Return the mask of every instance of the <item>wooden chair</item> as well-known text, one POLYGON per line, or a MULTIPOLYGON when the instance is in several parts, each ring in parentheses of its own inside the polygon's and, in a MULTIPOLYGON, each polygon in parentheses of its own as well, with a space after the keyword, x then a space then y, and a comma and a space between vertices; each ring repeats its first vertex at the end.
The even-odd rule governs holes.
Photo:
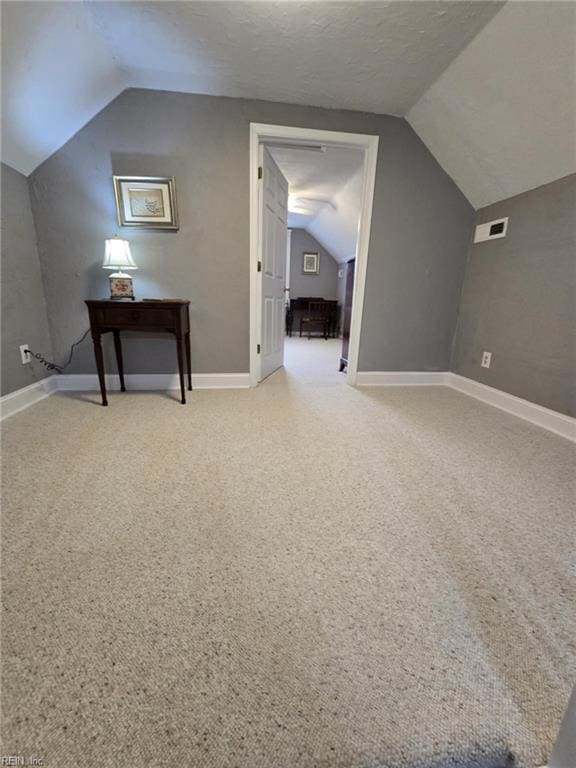
POLYGON ((332 310, 331 305, 323 301, 310 301, 308 307, 306 314, 300 319, 299 334, 302 338, 303 327, 306 326, 308 330, 308 339, 310 339, 312 326, 316 326, 321 328, 323 338, 327 340, 329 335, 331 322, 331 314, 332 310))

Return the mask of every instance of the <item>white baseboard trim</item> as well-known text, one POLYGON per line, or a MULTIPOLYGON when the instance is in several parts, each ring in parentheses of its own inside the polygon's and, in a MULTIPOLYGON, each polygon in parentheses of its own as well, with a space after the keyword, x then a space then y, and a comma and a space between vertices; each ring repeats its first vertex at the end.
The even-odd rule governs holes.
MULTIPOLYGON (((250 373, 218 373, 214 374, 192 374, 192 388, 201 389, 229 389, 248 388, 250 384, 250 373)), ((126 389, 136 391, 160 391, 180 388, 178 374, 126 374, 125 379, 126 389)), ((73 374, 57 376, 57 389, 61 391, 99 391, 99 382, 96 374, 73 374)), ((116 391, 120 389, 120 382, 118 374, 107 374, 106 379, 106 386, 111 391, 116 391)))
POLYGON ((446 378, 446 372, 406 372, 402 371, 398 372, 364 372, 358 371, 356 377, 356 386, 419 386, 441 385, 445 384, 446 378))
POLYGON ((483 384, 471 379, 450 372, 445 374, 447 386, 532 423, 576 443, 576 419, 483 384))
POLYGON ((57 376, 50 376, 46 378, 20 389, 3 396, 0 399, 0 420, 3 420, 27 408, 52 394, 56 389, 57 376))
MULTIPOLYGON (((357 372, 357 386, 421 386, 444 385, 525 420, 576 443, 576 419, 451 372, 357 372)), ((38 402, 56 391, 99 391, 97 374, 51 376, 8 394, 0 398, 0 419, 5 419, 38 402)), ((197 389, 242 389, 250 387, 250 373, 218 373, 214 374, 192 374, 193 387, 197 389)), ((161 391, 180 388, 177 374, 127 374, 125 379, 128 390, 141 391, 161 391)), ((120 389, 119 376, 110 373, 106 378, 109 391, 116 391, 120 389)))
POLYGON ((357 372, 357 386, 389 386, 444 385, 536 425, 576 443, 576 419, 465 377, 451 372, 357 372))
MULTIPOLYGON (((42 400, 57 391, 99 391, 97 374, 77 375, 54 375, 8 394, 0 398, 0 420, 7 418, 42 400)), ((250 387, 250 373, 217 373, 215 374, 192 374, 193 389, 241 389, 250 387)), ((179 377, 175 374, 129 374, 124 377, 127 389, 135 391, 160 391, 174 389, 179 389, 179 377)), ((107 388, 112 392, 120 389, 119 375, 109 374, 106 378, 107 388)))

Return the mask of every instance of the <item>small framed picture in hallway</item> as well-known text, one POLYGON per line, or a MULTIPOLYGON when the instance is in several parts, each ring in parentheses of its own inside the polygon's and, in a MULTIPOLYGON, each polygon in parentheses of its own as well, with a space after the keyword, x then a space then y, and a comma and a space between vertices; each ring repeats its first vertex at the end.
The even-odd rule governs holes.
POLYGON ((303 253, 303 274, 310 274, 319 275, 319 260, 320 253, 303 253))

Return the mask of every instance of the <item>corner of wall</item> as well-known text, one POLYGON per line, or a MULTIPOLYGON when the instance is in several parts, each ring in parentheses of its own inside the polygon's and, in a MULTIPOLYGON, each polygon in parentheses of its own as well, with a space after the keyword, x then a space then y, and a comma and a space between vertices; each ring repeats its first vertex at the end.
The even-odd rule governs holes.
POLYGON ((461 316, 466 278, 467 278, 473 247, 473 235, 476 219, 475 213, 467 253, 463 277, 460 289, 460 293, 451 344, 448 368, 449 372, 457 372, 455 365, 456 348, 458 343, 458 338, 460 327, 461 316))
POLYGON ((33 385, 49 376, 49 371, 32 361, 22 366, 18 347, 22 344, 28 344, 30 348, 48 357, 52 356, 53 349, 46 308, 46 294, 38 250, 38 239, 32 209, 29 183, 27 177, 3 163, 2 168, 2 259, 3 263, 2 298, 2 394, 5 395, 33 385))
POLYGON ((26 178, 34 232, 36 251, 36 255, 40 277, 42 293, 42 306, 41 310, 46 319, 46 324, 49 347, 47 351, 52 360, 54 357, 53 331, 51 319, 48 310, 46 284, 46 273, 44 261, 41 257, 41 244, 38 231, 37 222, 36 207, 34 203, 34 188, 33 175, 31 174, 26 178))

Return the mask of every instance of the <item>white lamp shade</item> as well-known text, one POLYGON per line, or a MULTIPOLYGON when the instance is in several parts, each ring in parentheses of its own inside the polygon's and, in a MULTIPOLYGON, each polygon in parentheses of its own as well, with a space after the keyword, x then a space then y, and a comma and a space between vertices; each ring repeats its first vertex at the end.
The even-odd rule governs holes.
POLYGON ((105 240, 105 258, 102 266, 106 269, 137 269, 131 255, 129 242, 119 238, 113 238, 105 240))

